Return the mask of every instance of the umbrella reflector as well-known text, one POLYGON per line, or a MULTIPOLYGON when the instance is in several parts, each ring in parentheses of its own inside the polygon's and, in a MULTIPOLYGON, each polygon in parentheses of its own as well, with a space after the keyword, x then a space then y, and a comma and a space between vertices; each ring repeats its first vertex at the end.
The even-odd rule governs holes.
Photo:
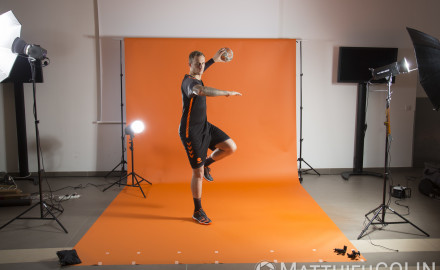
POLYGON ((415 51, 415 54, 417 62, 419 75, 419 80, 428 97, 433 105, 435 110, 440 110, 440 44, 439 40, 425 33, 406 27, 412 40, 415 51))
POLYGON ((11 10, 0 15, 0 69, 0 82, 7 78, 9 75, 16 58, 17 54, 12 53, 12 45, 16 37, 20 37, 21 25, 15 17, 11 10))

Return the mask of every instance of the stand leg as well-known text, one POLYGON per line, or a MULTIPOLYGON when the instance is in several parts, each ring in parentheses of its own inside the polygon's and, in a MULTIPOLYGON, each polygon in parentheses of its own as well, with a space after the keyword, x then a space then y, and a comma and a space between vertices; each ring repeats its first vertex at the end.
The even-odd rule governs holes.
MULTIPOLYGON (((14 221, 18 219, 32 219, 51 220, 55 220, 60 226, 64 231, 65 233, 69 233, 68 232, 66 229, 57 218, 49 209, 46 203, 43 201, 44 202, 39 202, 29 208, 16 217, 11 220, 7 223, 0 227, 0 231, 2 229, 13 222, 14 221), (38 217, 21 217, 24 215, 37 206, 42 206, 47 212, 49 214, 53 217, 52 218, 38 217)), ((53 208, 58 210, 57 208, 53 207, 53 208)))
POLYGON ((118 167, 122 165, 121 176, 124 174, 125 170, 125 165, 128 163, 124 160, 121 160, 120 163, 119 163, 109 172, 105 175, 105 179, 106 178, 110 175, 115 172, 118 167))
POLYGON ((143 182, 144 181, 151 185, 152 185, 152 183, 141 176, 136 173, 134 173, 135 176, 141 178, 142 179, 139 183, 143 182))
MULTIPOLYGON (((132 179, 137 180, 136 181, 136 183, 138 184, 134 185, 134 181, 132 180, 132 186, 135 187, 139 187, 140 190, 144 198, 146 198, 146 196, 143 191, 142 186, 141 188, 140 182, 141 182, 144 180, 142 180, 139 182, 137 178, 137 177, 136 173, 133 173, 132 175, 132 179)), ((143 178, 139 176, 139 177, 143 179, 143 178)))
POLYGON ((127 175, 122 177, 117 181, 113 183, 109 186, 103 190, 103 192, 110 188, 111 187, 117 184, 122 185, 133 187, 138 187, 141 191, 142 194, 145 199, 146 197, 146 196, 140 184, 140 183, 144 181, 151 185, 153 184, 147 180, 134 172, 131 172, 131 173, 127 175), (131 176, 132 178, 132 184, 124 184, 120 183, 125 179, 129 179, 127 178, 131 176), (137 177, 141 178, 141 181, 138 181, 137 177), (136 181, 136 185, 135 183, 136 181))
POLYGON ((127 185, 125 184, 121 184, 121 183, 123 180, 128 178, 132 173, 129 174, 124 176, 121 176, 119 180, 116 181, 109 186, 104 189, 103 188, 103 192, 104 192, 113 186, 117 184, 119 184, 119 186, 122 185, 127 185))
POLYGON ((51 209, 54 209, 59 212, 61 213, 65 211, 63 210, 62 210, 58 208, 57 208, 54 206, 50 204, 46 203, 43 203, 51 209))
POLYGON ((384 226, 391 224, 403 224, 407 223, 411 225, 418 230, 424 234, 428 237, 430 236, 430 235, 417 226, 401 215, 392 209, 388 206, 383 204, 378 207, 372 210, 364 216, 369 220, 369 222, 365 227, 360 234, 357 239, 358 239, 362 238, 367 230, 371 224, 376 224, 384 226), (405 221, 390 222, 386 222, 385 219, 385 214, 387 209, 391 211, 391 212, 399 217, 405 221), (383 217, 380 221, 381 222, 373 223, 381 212, 383 217), (367 218, 371 213, 375 213, 372 219, 367 218))
POLYGON ((18 219, 20 219, 21 215, 22 216, 31 210, 35 207, 39 205, 39 203, 38 203, 34 205, 29 208, 16 217, 12 219, 1 227, 0 226, 0 230, 2 229, 14 221, 18 219))
POLYGON ((42 203, 44 208, 46 209, 47 213, 48 213, 53 217, 48 219, 53 220, 55 220, 60 226, 64 231, 65 233, 69 233, 68 232, 66 229, 61 223, 49 209, 46 204, 47 203, 42 202, 44 203, 42 203))
POLYGON ((320 176, 320 173, 315 170, 312 166, 307 163, 304 159, 300 158, 300 161, 304 162, 310 169, 309 169, 305 171, 313 170, 316 174, 320 176))
POLYGON ((375 213, 372 219, 370 220, 369 218, 369 223, 365 226, 361 233, 358 237, 357 239, 359 240, 362 237, 369 227, 382 211, 384 211, 383 209, 383 205, 380 205, 380 206, 372 210, 364 216, 368 219, 368 217, 367 216, 372 213, 375 212, 375 213))
MULTIPOLYGON (((406 222, 398 222, 401 223, 408 223, 417 229, 424 234, 429 237, 430 235, 417 226, 401 215, 389 207, 387 205, 387 209, 388 209, 399 217, 405 221, 406 222)), ((393 222, 388 223, 390 224, 393 222)))
POLYGON ((320 173, 318 172, 309 164, 303 159, 301 157, 296 161, 300 162, 299 165, 298 172, 299 176, 299 180, 301 184, 303 180, 302 173, 305 172, 312 170, 319 176, 320 176, 320 173), (301 162, 303 162, 311 169, 307 169, 303 170, 301 164, 301 162))

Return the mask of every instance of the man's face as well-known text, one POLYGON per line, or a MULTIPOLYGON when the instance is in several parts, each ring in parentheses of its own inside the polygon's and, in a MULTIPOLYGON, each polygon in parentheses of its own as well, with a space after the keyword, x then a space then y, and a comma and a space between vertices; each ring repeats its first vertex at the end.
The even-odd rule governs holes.
POLYGON ((203 56, 197 56, 199 57, 195 57, 190 65, 190 73, 194 75, 202 75, 205 67, 205 57, 203 56))

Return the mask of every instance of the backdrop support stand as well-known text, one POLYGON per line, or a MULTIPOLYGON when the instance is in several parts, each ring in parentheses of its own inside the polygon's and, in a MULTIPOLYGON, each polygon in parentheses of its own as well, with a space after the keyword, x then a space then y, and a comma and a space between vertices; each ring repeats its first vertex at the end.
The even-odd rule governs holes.
POLYGON ((302 158, 302 144, 303 140, 302 133, 302 113, 303 109, 302 100, 302 80, 303 76, 302 69, 302 41, 299 41, 300 47, 300 145, 299 158, 297 159, 298 165, 298 174, 300 183, 302 183, 303 179, 302 174, 311 170, 313 170, 316 174, 320 176, 320 173, 319 173, 308 163, 302 158), (302 169, 302 162, 303 162, 311 169, 302 169))
POLYGON ((114 173, 119 166, 122 166, 120 173, 120 177, 127 173, 126 172, 125 166, 127 163, 125 159, 125 145, 124 126, 123 117, 124 113, 123 92, 123 76, 122 55, 122 40, 120 40, 120 91, 121 111, 121 149, 122 155, 121 160, 110 172, 105 175, 105 179, 106 178, 113 173, 114 173))

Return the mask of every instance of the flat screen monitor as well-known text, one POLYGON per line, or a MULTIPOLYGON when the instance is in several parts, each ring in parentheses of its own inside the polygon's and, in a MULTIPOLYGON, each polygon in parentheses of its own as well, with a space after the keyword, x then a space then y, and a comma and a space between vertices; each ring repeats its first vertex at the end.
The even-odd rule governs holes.
MULTIPOLYGON (((340 47, 339 50, 338 73, 337 81, 341 83, 364 83, 369 81, 372 77, 370 68, 376 68, 384 66, 397 61, 398 48, 370 47, 340 47)), ((386 79, 371 81, 374 83, 385 83, 386 79)), ((392 82, 395 83, 395 77, 393 77, 392 82)))

